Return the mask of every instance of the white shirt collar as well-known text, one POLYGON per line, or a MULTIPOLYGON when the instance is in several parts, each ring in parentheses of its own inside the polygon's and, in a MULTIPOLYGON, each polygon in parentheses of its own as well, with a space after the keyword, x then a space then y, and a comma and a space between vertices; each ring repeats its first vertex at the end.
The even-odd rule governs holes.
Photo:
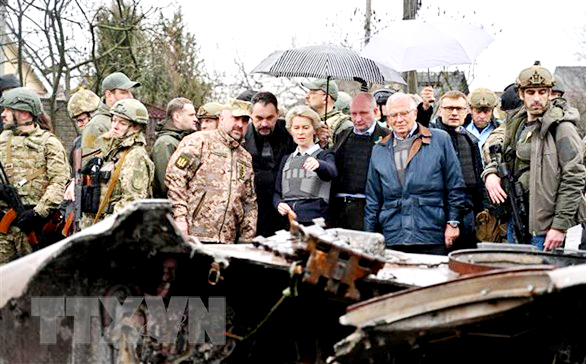
POLYGON ((376 125, 376 121, 374 121, 370 128, 362 132, 357 131, 355 127, 354 126, 354 130, 353 130, 356 135, 363 135, 368 136, 372 135, 375 129, 376 125))
POLYGON ((302 153, 299 151, 299 147, 297 147, 293 155, 296 156, 310 155, 312 154, 320 148, 319 144, 314 144, 314 145, 302 153))

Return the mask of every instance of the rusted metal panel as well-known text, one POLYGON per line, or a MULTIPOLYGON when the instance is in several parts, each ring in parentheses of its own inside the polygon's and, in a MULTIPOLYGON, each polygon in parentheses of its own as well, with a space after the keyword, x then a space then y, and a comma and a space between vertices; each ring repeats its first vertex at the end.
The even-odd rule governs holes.
MULTIPOLYGON (((350 306, 346 315, 340 318, 341 324, 362 327, 381 325, 386 325, 391 329, 398 323, 405 320, 418 319, 424 315, 430 315, 427 323, 430 327, 442 323, 434 319, 439 311, 447 309, 485 302, 491 302, 501 299, 526 301, 526 299, 553 290, 553 285, 546 273, 551 268, 533 269, 503 273, 497 272, 454 280, 449 282, 428 287, 405 290, 385 296, 378 297, 350 306)), ((480 310, 476 318, 481 318, 483 314, 480 310)), ((472 320, 476 317, 467 317, 468 313, 462 316, 472 320)), ((452 312, 451 314, 454 320, 458 319, 452 312)), ((403 322, 402 327, 410 327, 403 322)))
POLYGON ((357 328, 353 334, 335 345, 336 356, 332 363, 367 363, 371 362, 408 363, 424 361, 428 362, 479 363, 518 363, 522 362, 543 363, 582 363, 586 358, 583 342, 586 338, 582 328, 586 323, 586 313, 583 309, 586 289, 586 264, 567 267, 544 266, 529 268, 504 269, 468 276, 445 283, 423 288, 411 289, 379 297, 350 306, 340 322, 357 328), (496 345, 502 350, 485 350, 496 345), (454 354, 454 348, 458 348, 458 355, 454 354))
POLYGON ((565 254, 562 252, 547 252, 527 250, 482 249, 478 250, 457 250, 449 254, 449 269, 460 275, 474 274, 497 269, 503 269, 523 267, 537 267, 542 266, 559 267, 563 267, 582 264, 586 263, 586 256, 579 254, 565 254))

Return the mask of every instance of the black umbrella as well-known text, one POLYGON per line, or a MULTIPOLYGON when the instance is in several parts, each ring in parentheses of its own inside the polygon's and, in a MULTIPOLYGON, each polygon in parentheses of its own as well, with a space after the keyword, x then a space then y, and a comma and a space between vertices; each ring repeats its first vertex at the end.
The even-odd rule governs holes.
POLYGON ((388 67, 366 58, 362 57, 356 52, 350 49, 334 45, 319 45, 274 52, 261 62, 252 72, 266 74, 278 77, 306 77, 325 78, 384 84, 393 82, 403 84, 407 84, 399 73, 388 67))

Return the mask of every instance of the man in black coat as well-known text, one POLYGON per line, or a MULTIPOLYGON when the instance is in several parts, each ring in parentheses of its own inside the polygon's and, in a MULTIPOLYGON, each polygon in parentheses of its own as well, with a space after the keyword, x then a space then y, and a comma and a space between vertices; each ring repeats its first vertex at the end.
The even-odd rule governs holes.
POLYGON ((436 126, 437 128, 445 131, 450 135, 452 143, 458 157, 466 186, 467 206, 460 229, 460 235, 453 245, 453 249, 476 248, 475 216, 487 207, 487 199, 481 177, 483 167, 480 152, 477 146, 478 139, 463 127, 465 121, 469 111, 466 95, 459 91, 447 91, 440 99, 439 117, 436 126))
POLYGON ((370 93, 359 93, 353 99, 350 106, 353 128, 349 128, 341 132, 335 140, 333 151, 336 156, 336 164, 338 171, 338 177, 334 182, 332 188, 333 195, 330 201, 330 210, 333 226, 338 227, 357 230, 363 230, 365 199, 365 189, 372 148, 378 140, 389 134, 389 130, 380 126, 376 121, 380 119, 380 112, 375 99, 370 93))
POLYGON ((257 235, 268 237, 273 235, 279 226, 280 217, 272 203, 275 186, 275 181, 282 157, 295 151, 296 146, 285 127, 285 120, 278 118, 278 102, 275 96, 269 92, 258 92, 251 98, 252 108, 251 116, 253 127, 249 127, 245 138, 244 147, 252 156, 255 179, 255 187, 257 198, 258 210, 257 235))

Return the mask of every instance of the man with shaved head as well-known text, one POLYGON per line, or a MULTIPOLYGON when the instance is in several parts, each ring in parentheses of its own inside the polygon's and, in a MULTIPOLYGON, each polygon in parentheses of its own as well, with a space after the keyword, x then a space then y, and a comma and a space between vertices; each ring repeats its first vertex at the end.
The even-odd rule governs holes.
POLYGON ((336 156, 336 164, 338 171, 338 176, 333 185, 333 198, 330 205, 333 226, 338 227, 357 230, 363 230, 364 210, 366 198, 365 193, 366 178, 372 149, 376 141, 386 136, 390 131, 378 125, 376 120, 380 119, 380 113, 375 99, 370 93, 359 93, 351 100, 350 111, 353 128, 348 128, 342 131, 337 138, 333 149, 336 156))
POLYGON ((389 97, 387 104, 387 120, 393 131, 373 148, 366 184, 365 231, 375 231, 378 225, 382 228, 387 248, 413 253, 438 254, 445 254, 459 235, 459 225, 465 205, 465 186, 458 158, 448 134, 441 130, 427 128, 417 123, 417 106, 411 97, 402 93, 397 93, 389 97))

